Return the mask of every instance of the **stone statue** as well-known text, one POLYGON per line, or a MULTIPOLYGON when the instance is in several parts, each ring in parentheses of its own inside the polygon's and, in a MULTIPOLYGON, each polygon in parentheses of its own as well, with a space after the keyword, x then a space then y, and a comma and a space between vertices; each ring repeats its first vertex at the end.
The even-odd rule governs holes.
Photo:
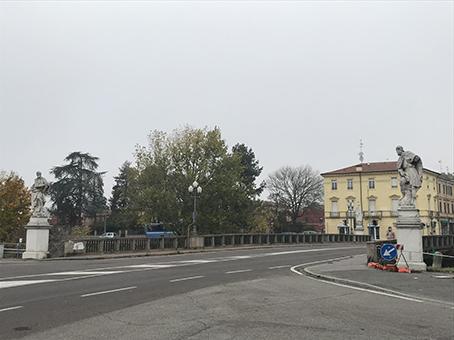
POLYGON ((416 207, 416 193, 421 188, 423 176, 423 166, 420 157, 409 151, 404 151, 403 146, 397 146, 396 151, 399 158, 397 162, 397 167, 400 177, 400 186, 402 194, 402 197, 400 201, 400 206, 416 207))
POLYGON ((363 213, 361 209, 359 202, 356 207, 355 215, 356 219, 356 226, 361 228, 363 224, 363 213))
POLYGON ((41 172, 38 171, 36 174, 36 178, 31 188, 32 198, 31 196, 31 201, 32 217, 40 217, 45 218, 49 217, 49 213, 45 207, 46 199, 45 201, 45 196, 48 192, 49 188, 49 184, 45 178, 43 178, 41 172))

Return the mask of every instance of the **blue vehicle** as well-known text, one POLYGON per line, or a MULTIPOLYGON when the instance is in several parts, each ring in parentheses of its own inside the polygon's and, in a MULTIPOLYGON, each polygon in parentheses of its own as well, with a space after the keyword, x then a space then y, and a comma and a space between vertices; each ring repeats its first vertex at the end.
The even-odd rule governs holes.
POLYGON ((162 238, 171 237, 175 236, 175 232, 166 230, 162 223, 152 223, 150 224, 145 226, 145 235, 149 238, 162 238))

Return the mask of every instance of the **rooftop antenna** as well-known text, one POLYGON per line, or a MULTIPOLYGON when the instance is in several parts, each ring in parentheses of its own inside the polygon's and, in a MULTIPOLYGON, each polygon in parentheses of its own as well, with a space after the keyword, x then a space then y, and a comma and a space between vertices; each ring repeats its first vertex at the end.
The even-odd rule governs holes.
POLYGON ((359 155, 359 159, 362 164, 364 161, 364 155, 363 148, 364 144, 362 139, 360 139, 360 151, 358 155, 359 155))

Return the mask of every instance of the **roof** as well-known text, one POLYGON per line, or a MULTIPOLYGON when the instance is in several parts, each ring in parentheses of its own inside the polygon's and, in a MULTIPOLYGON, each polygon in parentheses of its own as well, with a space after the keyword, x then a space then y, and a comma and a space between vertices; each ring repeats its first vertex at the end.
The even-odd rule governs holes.
MULTIPOLYGON (((381 162, 361 163, 357 164, 344 168, 328 172, 322 174, 322 176, 336 175, 349 174, 358 173, 358 168, 362 168, 362 173, 386 172, 397 172, 397 161, 389 161, 387 162, 381 162)), ((436 174, 439 174, 431 170, 424 168, 424 170, 436 174)))
POLYGON ((361 172, 365 173, 376 172, 392 172, 397 171, 397 164, 396 160, 391 162, 383 162, 365 163, 361 163, 357 164, 344 168, 328 172, 322 174, 322 176, 329 175, 345 174, 358 173, 357 168, 362 168, 361 172))

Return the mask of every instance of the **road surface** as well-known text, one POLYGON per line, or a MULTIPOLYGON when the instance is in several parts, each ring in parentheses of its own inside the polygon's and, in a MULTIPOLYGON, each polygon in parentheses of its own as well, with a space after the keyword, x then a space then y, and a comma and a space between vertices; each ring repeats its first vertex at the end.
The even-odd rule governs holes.
POLYGON ((292 272, 290 268, 296 265, 313 263, 324 260, 365 253, 364 246, 340 245, 306 245, 297 246, 199 253, 170 256, 119 259, 33 262, 0 262, 0 339, 22 338, 31 339, 313 339, 423 339, 454 339, 454 310, 449 307, 370 293, 324 283, 292 272))

